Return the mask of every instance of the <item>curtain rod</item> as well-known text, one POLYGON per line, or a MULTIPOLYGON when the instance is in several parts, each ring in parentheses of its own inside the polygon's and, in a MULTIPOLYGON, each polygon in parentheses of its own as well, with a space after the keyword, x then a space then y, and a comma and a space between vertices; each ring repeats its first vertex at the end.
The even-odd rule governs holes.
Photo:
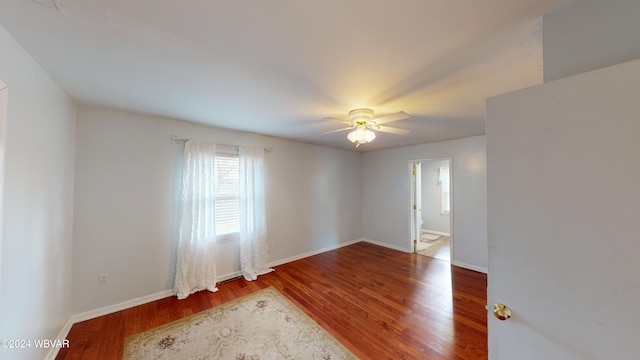
MULTIPOLYGON (((185 142, 189 140, 190 139, 184 139, 176 137, 178 136, 172 135, 171 134, 170 138, 172 141, 179 142, 185 142)), ((266 147, 268 148, 263 148, 263 150, 266 154, 274 150, 273 149, 272 147, 266 147)), ((219 144, 217 145, 228 146, 238 146, 234 145, 219 144)))

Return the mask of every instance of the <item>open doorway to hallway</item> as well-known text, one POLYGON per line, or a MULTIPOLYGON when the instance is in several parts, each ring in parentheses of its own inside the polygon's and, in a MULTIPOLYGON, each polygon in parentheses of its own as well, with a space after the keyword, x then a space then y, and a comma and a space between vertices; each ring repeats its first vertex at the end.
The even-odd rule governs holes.
POLYGON ((428 256, 445 261, 451 262, 453 256, 452 251, 452 203, 451 158, 435 158, 437 159, 416 160, 411 162, 410 166, 412 174, 412 185, 411 206, 413 215, 411 220, 413 248, 417 254, 428 256))

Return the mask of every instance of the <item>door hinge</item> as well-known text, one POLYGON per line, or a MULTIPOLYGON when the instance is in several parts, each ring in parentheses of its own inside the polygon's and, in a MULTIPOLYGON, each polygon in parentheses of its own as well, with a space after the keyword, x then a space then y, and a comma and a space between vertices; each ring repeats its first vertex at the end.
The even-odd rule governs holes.
POLYGON ((417 208, 417 207, 414 203, 413 208, 415 211, 417 208))
POLYGON ((416 175, 416 171, 414 168, 413 173, 414 177, 416 175))

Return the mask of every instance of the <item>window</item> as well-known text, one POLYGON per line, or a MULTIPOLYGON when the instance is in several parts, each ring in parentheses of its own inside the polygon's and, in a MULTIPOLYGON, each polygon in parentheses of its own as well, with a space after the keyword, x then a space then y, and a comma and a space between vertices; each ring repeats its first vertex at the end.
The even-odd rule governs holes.
POLYGON ((215 200, 216 235, 218 241, 228 241, 237 239, 240 228, 239 210, 239 160, 237 148, 218 146, 216 148, 215 169, 214 174, 216 191, 215 200))

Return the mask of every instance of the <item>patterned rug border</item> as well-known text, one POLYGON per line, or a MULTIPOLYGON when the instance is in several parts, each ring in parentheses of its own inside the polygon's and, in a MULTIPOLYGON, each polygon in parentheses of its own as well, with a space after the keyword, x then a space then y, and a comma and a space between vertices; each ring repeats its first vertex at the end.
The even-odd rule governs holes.
POLYGON ((291 301, 273 286, 258 290, 252 293, 186 317, 161 325, 140 333, 131 335, 125 338, 123 352, 123 360, 132 359, 136 359, 135 354, 136 349, 132 349, 131 344, 137 341, 140 342, 145 338, 152 338, 158 334, 172 330, 209 317, 213 314, 217 314, 230 310, 239 305, 245 302, 249 302, 257 298, 270 297, 284 307, 293 318, 308 327, 323 334, 323 340, 330 349, 343 355, 345 359, 358 359, 350 351, 321 326, 314 320, 301 310, 296 304, 291 301))

